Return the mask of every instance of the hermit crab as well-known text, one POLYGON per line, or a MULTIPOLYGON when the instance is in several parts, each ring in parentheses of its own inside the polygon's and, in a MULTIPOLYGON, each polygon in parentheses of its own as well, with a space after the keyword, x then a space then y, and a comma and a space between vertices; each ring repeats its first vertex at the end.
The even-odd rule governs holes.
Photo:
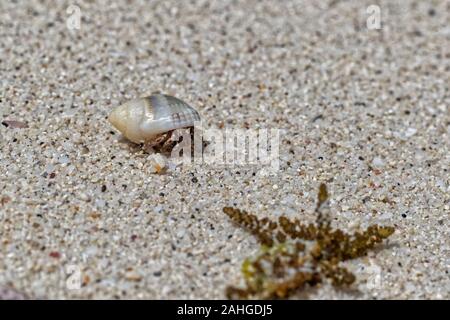
POLYGON ((162 94, 156 93, 149 96, 129 101, 115 108, 110 114, 108 119, 111 124, 123 134, 126 138, 135 143, 139 144, 143 144, 147 147, 152 147, 158 150, 169 150, 176 143, 170 139, 174 130, 185 128, 193 128, 195 123, 200 121, 199 113, 193 108, 186 103, 175 97, 162 94))

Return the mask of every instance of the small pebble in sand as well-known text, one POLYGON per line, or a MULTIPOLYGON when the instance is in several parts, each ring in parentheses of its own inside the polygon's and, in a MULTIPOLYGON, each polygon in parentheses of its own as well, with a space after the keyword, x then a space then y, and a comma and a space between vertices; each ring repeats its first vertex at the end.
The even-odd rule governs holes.
POLYGON ((0 197, 0 206, 2 206, 6 204, 11 201, 11 198, 8 196, 2 196, 4 197, 0 197))
POLYGON ((5 120, 1 122, 3 126, 13 128, 28 128, 28 125, 25 123, 20 121, 14 120, 5 120))
POLYGON ((58 159, 58 162, 61 164, 68 164, 70 161, 69 157, 65 155, 61 155, 58 159))
POLYGON ((409 128, 405 131, 404 136, 407 138, 411 137, 416 134, 417 130, 418 129, 412 128, 411 127, 409 128))
POLYGON ((83 192, 82 192, 78 194, 78 199, 83 200, 81 201, 89 202, 90 200, 90 196, 87 194, 83 192))
POLYGON ((382 158, 378 157, 376 157, 372 160, 372 164, 376 167, 382 167, 384 166, 384 162, 382 158))
POLYGON ((167 161, 165 157, 163 155, 159 154, 151 154, 147 159, 150 164, 150 169, 152 173, 161 173, 165 169, 167 165, 167 161))
POLYGON ((51 252, 50 252, 49 256, 53 258, 60 258, 60 256, 61 256, 59 252, 55 251, 51 252))
POLYGON ((125 275, 125 279, 129 281, 133 281, 138 282, 142 280, 142 276, 136 272, 132 270, 129 270, 125 275))

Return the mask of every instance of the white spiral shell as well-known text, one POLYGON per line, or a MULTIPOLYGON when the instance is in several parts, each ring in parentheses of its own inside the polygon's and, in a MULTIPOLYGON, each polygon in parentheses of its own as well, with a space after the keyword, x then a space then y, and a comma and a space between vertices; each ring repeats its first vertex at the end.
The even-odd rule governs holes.
POLYGON ((109 122, 123 134, 128 139, 136 143, 144 143, 155 139, 158 135, 163 134, 172 130, 194 126, 195 122, 200 121, 200 117, 197 111, 186 103, 174 97, 161 94, 153 94, 150 96, 129 101, 124 104, 117 107, 112 111, 108 118, 109 122))

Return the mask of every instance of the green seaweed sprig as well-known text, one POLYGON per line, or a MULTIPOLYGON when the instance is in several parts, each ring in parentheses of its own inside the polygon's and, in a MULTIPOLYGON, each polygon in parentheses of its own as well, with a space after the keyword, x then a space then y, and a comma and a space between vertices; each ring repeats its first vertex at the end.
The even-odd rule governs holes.
POLYGON ((298 219, 292 220, 282 216, 276 222, 266 218, 260 219, 254 215, 242 210, 229 207, 223 208, 224 213, 236 224, 242 227, 255 236, 261 246, 260 253, 254 258, 247 258, 242 265, 242 272, 245 282, 245 288, 230 286, 226 288, 226 296, 231 299, 241 299, 258 298, 262 299, 287 298, 307 286, 315 286, 327 279, 336 287, 348 286, 355 282, 355 275, 340 264, 344 261, 364 256, 370 250, 394 233, 394 228, 389 226, 372 225, 362 232, 349 234, 339 229, 332 229, 329 219, 328 192, 325 184, 321 184, 319 188, 317 205, 316 209, 317 217, 316 223, 302 224, 298 219))

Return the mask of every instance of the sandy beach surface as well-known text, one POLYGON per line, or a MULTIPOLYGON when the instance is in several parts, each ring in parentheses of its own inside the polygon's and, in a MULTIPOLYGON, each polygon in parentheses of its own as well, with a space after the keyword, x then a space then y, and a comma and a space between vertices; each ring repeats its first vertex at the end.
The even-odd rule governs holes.
POLYGON ((344 263, 358 277, 351 290, 336 290, 328 283, 293 298, 330 299, 450 299, 450 173, 450 1, 442 1, 142 1, 35 1, 0 1, 0 231, 0 298, 87 299, 162 299, 225 298, 224 291, 228 285, 242 285, 241 263, 260 249, 255 239, 232 223, 222 211, 224 206, 233 206, 273 220, 283 216, 313 222, 318 184, 326 183, 330 192, 333 226, 351 231, 376 223, 396 227, 396 231, 383 246, 363 258, 344 263), (127 100, 160 91, 180 98, 200 111, 204 128, 280 129, 279 171, 267 176, 267 165, 213 166, 172 167, 156 175, 145 151, 123 140, 106 120, 111 109, 127 100), (374 18, 380 8, 381 25, 374 18))

